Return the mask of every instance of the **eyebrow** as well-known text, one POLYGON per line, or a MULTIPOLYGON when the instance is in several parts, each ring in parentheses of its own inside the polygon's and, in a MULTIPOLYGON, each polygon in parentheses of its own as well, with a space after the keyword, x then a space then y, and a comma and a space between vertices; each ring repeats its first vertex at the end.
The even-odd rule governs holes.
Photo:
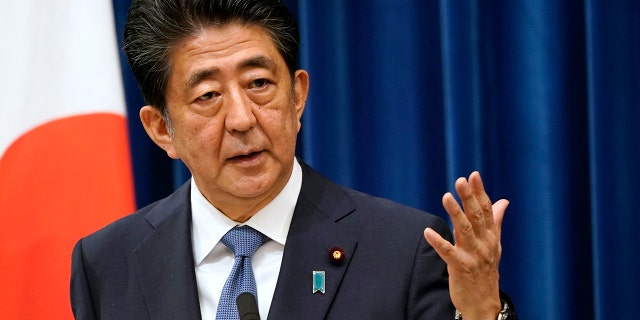
MULTIPOLYGON (((239 69, 256 68, 266 69, 275 72, 276 66, 275 62, 267 57, 260 55, 243 60, 238 65, 239 69)), ((197 71, 189 77, 188 81, 184 84, 188 88, 192 88, 205 79, 213 76, 220 72, 220 68, 211 68, 197 71)))
POLYGON ((219 68, 214 68, 210 69, 200 70, 191 75, 189 79, 185 84, 186 89, 187 88, 192 88, 194 87, 202 81, 207 78, 213 76, 219 72, 219 68))
POLYGON ((266 69, 274 71, 276 66, 275 62, 267 57, 262 55, 258 56, 252 57, 242 61, 239 65, 240 69, 253 68, 259 68, 266 69))

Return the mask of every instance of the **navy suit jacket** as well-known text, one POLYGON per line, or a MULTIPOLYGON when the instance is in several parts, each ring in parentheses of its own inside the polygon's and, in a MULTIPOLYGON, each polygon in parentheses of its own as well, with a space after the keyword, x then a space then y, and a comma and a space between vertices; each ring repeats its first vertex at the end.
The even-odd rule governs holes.
MULTIPOLYGON (((436 216, 386 200, 370 196, 335 184, 302 163, 303 171, 302 189, 297 202, 283 254, 283 260, 268 317, 269 320, 290 319, 438 319, 453 319, 454 308, 450 300, 446 265, 424 239, 423 231, 428 225, 447 238, 451 238, 448 225, 436 216), (326 293, 313 292, 312 271, 326 271, 326 293), (341 247, 347 257, 340 263, 333 263, 328 256, 328 249, 341 247)), ((190 187, 187 183, 173 194, 113 223, 78 242, 73 253, 71 288, 72 306, 76 319, 155 319, 201 319, 191 241, 190 187)))

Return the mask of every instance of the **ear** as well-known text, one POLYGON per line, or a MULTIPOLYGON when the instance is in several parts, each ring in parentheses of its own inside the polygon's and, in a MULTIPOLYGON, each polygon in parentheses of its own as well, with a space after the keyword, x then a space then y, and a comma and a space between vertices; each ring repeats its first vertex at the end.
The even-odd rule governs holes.
POLYGON ((179 158, 175 149, 172 138, 168 130, 166 122, 160 110, 152 106, 148 105, 141 108, 139 114, 141 122, 147 134, 154 142, 154 143, 167 152, 168 156, 174 159, 178 159, 179 158))
POLYGON ((301 125, 300 120, 302 116, 305 107, 309 89, 309 77, 308 73, 304 70, 297 70, 294 75, 294 100, 296 111, 298 123, 298 131, 301 125))

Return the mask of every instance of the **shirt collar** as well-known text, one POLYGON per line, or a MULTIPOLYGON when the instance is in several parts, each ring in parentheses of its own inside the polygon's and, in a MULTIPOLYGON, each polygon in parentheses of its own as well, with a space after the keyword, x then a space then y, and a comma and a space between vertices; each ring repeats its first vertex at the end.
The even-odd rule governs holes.
POLYGON ((213 248, 230 229, 237 225, 247 225, 259 231, 271 239, 284 246, 297 200, 300 192, 302 181, 302 171, 297 159, 294 159, 293 169, 289 180, 283 189, 274 199, 247 221, 241 224, 230 219, 207 201, 198 188, 193 178, 191 180, 191 195, 190 193, 192 212, 192 236, 195 267, 200 265, 213 248))

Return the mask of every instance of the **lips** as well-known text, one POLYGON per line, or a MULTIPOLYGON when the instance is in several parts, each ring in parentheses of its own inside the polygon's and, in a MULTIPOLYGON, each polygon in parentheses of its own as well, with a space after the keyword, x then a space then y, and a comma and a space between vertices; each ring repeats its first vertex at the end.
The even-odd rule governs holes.
POLYGON ((228 158, 229 161, 237 165, 248 166, 256 164, 262 152, 262 150, 260 151, 251 151, 243 152, 237 155, 228 158))
POLYGON ((243 160, 250 159, 258 155, 260 153, 258 152, 251 152, 247 154, 238 155, 230 158, 230 160, 243 160))

